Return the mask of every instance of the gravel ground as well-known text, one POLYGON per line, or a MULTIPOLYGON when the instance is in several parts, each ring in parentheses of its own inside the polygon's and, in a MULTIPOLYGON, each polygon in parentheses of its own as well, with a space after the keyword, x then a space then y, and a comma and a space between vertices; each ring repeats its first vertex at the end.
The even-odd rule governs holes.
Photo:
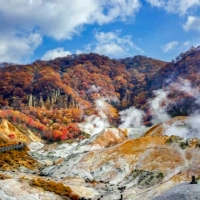
POLYGON ((154 198, 151 200, 200 200, 200 185, 198 184, 182 183, 169 190, 162 195, 154 198))

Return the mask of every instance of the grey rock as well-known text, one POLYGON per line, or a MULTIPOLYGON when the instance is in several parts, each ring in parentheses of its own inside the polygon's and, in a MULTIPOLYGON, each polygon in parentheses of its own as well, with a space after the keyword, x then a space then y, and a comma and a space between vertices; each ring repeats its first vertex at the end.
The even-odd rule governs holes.
POLYGON ((198 184, 182 183, 169 190, 163 194, 152 199, 153 200, 200 200, 200 185, 198 184))

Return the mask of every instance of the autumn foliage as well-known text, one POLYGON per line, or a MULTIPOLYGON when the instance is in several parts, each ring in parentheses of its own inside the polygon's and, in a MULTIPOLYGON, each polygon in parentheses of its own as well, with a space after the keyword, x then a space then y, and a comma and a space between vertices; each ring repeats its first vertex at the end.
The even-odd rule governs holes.
MULTIPOLYGON (((95 114, 98 115, 95 109, 95 101, 102 97, 107 99, 107 117, 112 126, 116 126, 118 122, 118 111, 133 106, 141 109, 148 113, 148 99, 153 97, 151 92, 154 90, 167 87, 171 82, 180 78, 190 80, 193 86, 197 87, 200 83, 199 69, 200 61, 200 51, 194 47, 187 52, 179 55, 176 60, 169 63, 143 56, 138 56, 117 60, 113 59, 93 53, 88 54, 72 55, 48 61, 36 61, 28 65, 6 65, 0 69, 0 118, 5 118, 24 129, 31 129, 43 138, 50 140, 64 140, 76 138, 81 139, 85 138, 85 134, 80 130, 77 124, 84 121, 84 117, 95 114)), ((170 94, 170 98, 185 105, 184 100, 191 97, 175 91, 170 94)), ((170 109, 176 111, 175 107, 171 106, 170 109)), ((170 112, 174 115, 177 115, 178 112, 170 112)), ((145 120, 148 122, 148 115, 145 120)))

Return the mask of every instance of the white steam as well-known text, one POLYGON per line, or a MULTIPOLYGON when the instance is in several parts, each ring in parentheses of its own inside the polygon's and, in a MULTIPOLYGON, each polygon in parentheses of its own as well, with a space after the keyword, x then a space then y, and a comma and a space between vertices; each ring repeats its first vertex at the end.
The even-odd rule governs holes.
POLYGON ((98 92, 101 90, 101 87, 94 85, 92 85, 87 91, 86 93, 90 93, 89 94, 91 93, 98 92))
MULTIPOLYGON (((169 136, 174 135, 179 136, 185 138, 199 138, 200 140, 200 114, 199 110, 196 110, 195 113, 191 113, 191 114, 188 119, 187 117, 185 120, 179 121, 175 121, 172 125, 168 125, 164 124, 163 127, 165 131, 164 134, 169 136)), ((181 91, 182 92, 188 96, 190 96, 196 99, 195 104, 196 102, 199 106, 200 104, 200 91, 199 87, 192 87, 191 81, 180 78, 179 77, 178 82, 177 82, 170 84, 170 89, 173 90, 181 91)))
POLYGON ((179 91, 181 91, 185 93, 191 93, 193 96, 194 92, 195 89, 192 88, 191 83, 189 80, 184 80, 186 79, 179 78, 178 80, 180 81, 173 83, 171 83, 170 87, 171 87, 179 91))
POLYGON ((170 88, 173 89, 180 91, 186 94, 195 98, 196 100, 195 104, 196 103, 200 105, 200 88, 198 87, 192 87, 192 85, 190 81, 185 79, 180 78, 177 80, 179 81, 171 84, 170 83, 170 88))
POLYGON ((94 114, 90 116, 85 116, 85 121, 84 123, 80 123, 79 126, 80 128, 91 135, 93 135, 99 133, 105 129, 106 128, 110 127, 110 123, 109 123, 107 115, 108 109, 108 104, 105 102, 109 99, 105 98, 100 98, 95 101, 95 108, 97 112, 97 115, 94 114))
POLYGON ((170 119, 170 117, 167 113, 167 110, 166 110, 169 103, 169 101, 167 97, 169 93, 169 91, 166 91, 161 89, 159 90, 153 91, 155 98, 149 101, 150 110, 152 117, 152 121, 150 121, 154 124, 156 124, 164 122, 170 119))
POLYGON ((190 132, 187 126, 190 125, 183 122, 177 121, 173 122, 175 123, 169 125, 167 124, 163 124, 162 126, 164 129, 164 135, 170 136, 174 135, 179 136, 185 138, 192 138, 188 135, 190 135, 190 132))
POLYGON ((171 125, 163 124, 164 131, 164 135, 168 135, 169 136, 174 135, 179 136, 185 138, 199 138, 200 140, 200 128, 199 130, 200 124, 200 116, 198 115, 194 116, 192 116, 184 120, 178 121, 176 121, 172 124, 171 125))
MULTIPOLYGON (((171 101, 168 97, 171 91, 178 91, 182 92, 188 96, 191 96, 195 98, 197 103, 200 105, 200 89, 197 87, 192 87, 190 81, 182 79, 179 79, 177 82, 173 83, 167 88, 153 91, 155 98, 151 99, 148 103, 150 112, 152 118, 151 122, 155 125, 156 124, 163 123, 167 121, 171 118, 167 113, 167 109, 171 101)), ((103 97, 96 100, 95 103, 96 114, 89 116, 85 116, 85 122, 80 124, 79 123, 80 128, 92 135, 99 133, 106 128, 110 127, 109 119, 108 118, 109 114, 109 110, 108 103, 112 102, 116 102, 119 100, 115 97, 103 97)), ((200 112, 197 110, 195 114, 191 115, 191 118, 187 118, 183 120, 176 120, 170 125, 166 123, 163 126, 164 130, 164 134, 169 136, 174 135, 180 136, 186 138, 200 138, 200 133, 199 129, 200 125, 200 112)), ((143 120, 145 116, 144 112, 134 107, 129 108, 119 112, 120 123, 119 128, 138 128, 143 126, 143 120)), ((99 92, 102 88, 98 86, 92 85, 90 89, 86 92, 90 93, 99 92)))
POLYGON ((138 128, 142 126, 143 122, 143 118, 145 115, 145 113, 144 112, 140 110, 135 108, 136 107, 131 107, 127 109, 120 112, 119 113, 120 117, 120 121, 122 122, 119 126, 119 128, 128 128, 133 127, 138 128))

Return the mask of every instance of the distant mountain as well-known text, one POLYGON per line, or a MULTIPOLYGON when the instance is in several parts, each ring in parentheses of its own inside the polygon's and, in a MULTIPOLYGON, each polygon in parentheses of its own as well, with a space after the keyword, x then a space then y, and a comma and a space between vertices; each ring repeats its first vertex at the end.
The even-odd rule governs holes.
MULTIPOLYGON (((200 144, 199 115, 191 115, 200 110, 200 48, 192 48, 188 51, 181 54, 173 61, 169 63, 141 56, 116 60, 93 53, 69 56, 48 61, 37 61, 28 65, 7 64, 0 67, 0 148, 1 152, 0 167, 0 196, 5 199, 26 197, 30 199, 124 199, 146 200, 154 198, 182 182, 187 186, 194 175, 199 182, 200 167, 199 150, 200 144), (164 122, 160 121, 151 126, 154 112, 160 118, 167 116, 164 122), (167 114, 175 117, 170 119, 167 114)), ((178 189, 176 188, 164 194, 164 198, 178 189)), ((182 196, 186 195, 179 190, 177 194, 182 196)))

